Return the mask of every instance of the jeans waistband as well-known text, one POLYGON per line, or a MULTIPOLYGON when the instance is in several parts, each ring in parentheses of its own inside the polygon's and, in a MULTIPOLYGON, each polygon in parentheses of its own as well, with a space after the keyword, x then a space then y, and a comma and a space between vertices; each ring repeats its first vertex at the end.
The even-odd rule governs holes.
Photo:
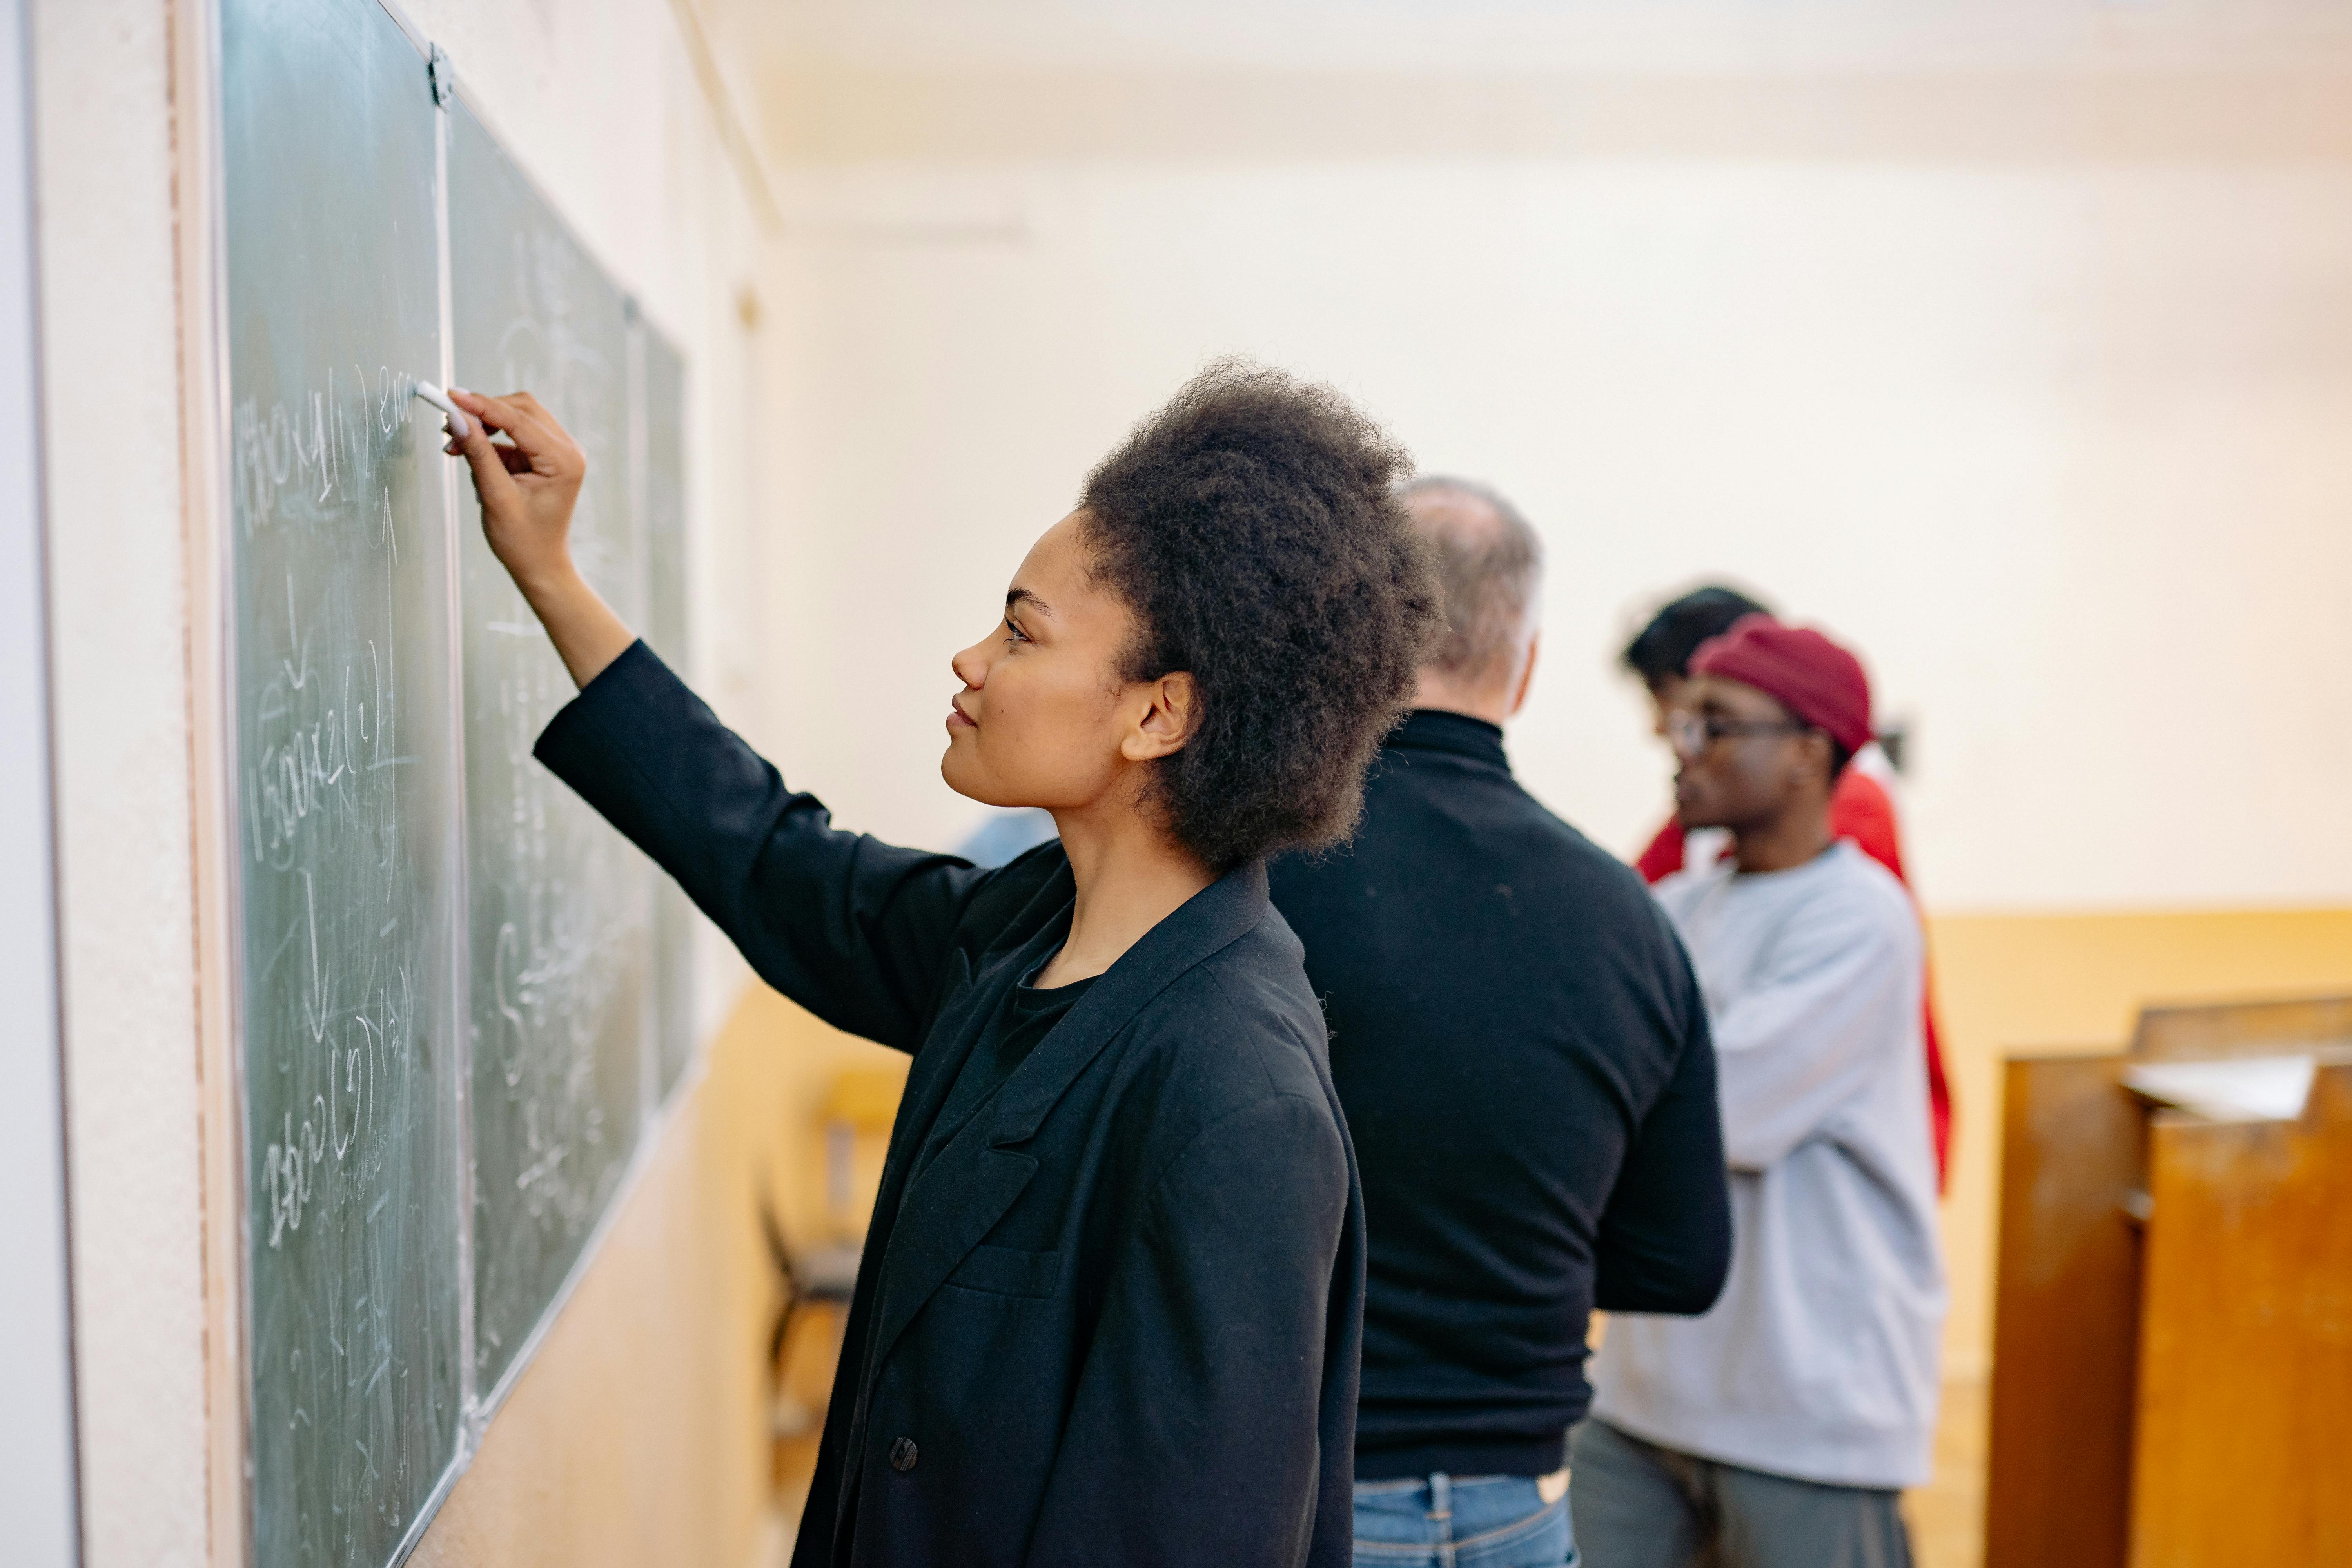
POLYGON ((1380 1496, 1433 1489, 1435 1483, 1444 1482, 1449 1489, 1529 1481, 1533 1479, 1500 1474, 1466 1476, 1451 1476, 1442 1474, 1371 1481, 1354 1482, 1354 1495, 1359 1497, 1380 1496))

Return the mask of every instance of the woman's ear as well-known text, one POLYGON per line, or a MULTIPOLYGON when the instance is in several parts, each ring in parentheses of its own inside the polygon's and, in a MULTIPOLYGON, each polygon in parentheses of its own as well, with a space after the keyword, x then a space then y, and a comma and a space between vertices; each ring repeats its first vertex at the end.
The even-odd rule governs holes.
POLYGON ((1121 755, 1129 762, 1147 762, 1179 752, 1191 735, 1199 716, 1198 689, 1190 672, 1171 672, 1138 687, 1135 695, 1142 706, 1129 710, 1134 715, 1121 742, 1121 755))

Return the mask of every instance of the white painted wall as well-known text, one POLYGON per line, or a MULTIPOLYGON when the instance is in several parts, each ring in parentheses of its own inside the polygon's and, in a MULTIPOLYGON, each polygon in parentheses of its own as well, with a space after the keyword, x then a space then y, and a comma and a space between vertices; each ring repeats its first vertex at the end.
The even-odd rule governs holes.
MULTIPOLYGON (((1427 468, 1486 477, 1522 502, 1551 545, 1546 663, 1511 744, 1522 776, 1547 803, 1616 849, 1636 848, 1665 805, 1667 763, 1612 655, 1656 599, 1699 578, 1729 574, 1855 642, 1916 743, 1907 829, 1923 892, 1937 909, 2273 904, 2352 900, 2352 821, 2337 807, 2352 757, 2352 620, 2341 611, 2352 549, 2352 166, 2325 144, 2306 155, 1955 156, 1871 153, 1904 145, 1900 99, 1823 156, 1577 155, 1538 126, 1530 156, 1346 158, 1286 119, 1253 151, 1248 115, 1280 116, 1280 87, 1191 75, 1189 100, 1049 72, 1002 89, 1007 131, 979 153, 952 144, 965 122, 876 134, 890 156, 779 136, 793 155, 770 363, 784 409, 766 474, 793 527, 763 543, 763 740, 854 825, 915 841, 953 843, 976 816, 936 778, 949 652, 980 633, 1025 544, 1070 503, 1086 467, 1207 356, 1239 351, 1336 382, 1392 426, 1427 468)), ((1998 141, 1999 83, 1976 100, 1939 99, 1939 137, 1998 141)), ((901 83, 874 115, 901 126, 965 89, 953 74, 901 83)), ((1430 100, 1400 91, 1386 144, 1412 144, 1430 100)))
POLYGON ((183 551, 168 7, 162 0, 37 0, 33 8, 51 643, 84 1554, 93 1568, 199 1563, 206 1552, 205 1377, 185 563, 183 551))

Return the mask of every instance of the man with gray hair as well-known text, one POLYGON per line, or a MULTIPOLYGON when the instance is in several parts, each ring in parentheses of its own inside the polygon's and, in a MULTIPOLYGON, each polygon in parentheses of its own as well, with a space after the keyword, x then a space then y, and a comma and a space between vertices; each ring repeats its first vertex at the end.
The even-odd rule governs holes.
POLYGON ((1525 703, 1540 645, 1537 601, 1542 568, 1542 542, 1529 523, 1497 492, 1477 481, 1438 476, 1415 479, 1400 491, 1421 532, 1435 546, 1447 626, 1445 635, 1425 666, 1421 681, 1423 696, 1444 695, 1454 701, 1423 701, 1419 706, 1454 709, 1466 700, 1473 713, 1504 705, 1493 722, 1513 716, 1525 703))
POLYGON ((1501 727, 1526 702, 1538 652, 1541 539, 1503 497, 1471 480, 1424 477, 1402 496, 1439 557, 1448 632, 1422 670, 1414 711, 1382 746, 1354 842, 1324 857, 1286 857, 1271 868, 1274 900, 1305 944, 1307 969, 1332 1029, 1331 1068, 1354 1142, 1366 1203, 1369 1263, 1356 1464, 1356 1563, 1405 1568, 1474 1560, 1483 1568, 1559 1568, 1573 1555, 1562 1438, 1589 1405, 1585 1336, 1592 1309, 1697 1314, 1713 1303, 1729 1260, 1730 1232, 1712 1054, 1704 1003, 1678 941, 1635 874, 1537 803, 1511 777, 1501 727))

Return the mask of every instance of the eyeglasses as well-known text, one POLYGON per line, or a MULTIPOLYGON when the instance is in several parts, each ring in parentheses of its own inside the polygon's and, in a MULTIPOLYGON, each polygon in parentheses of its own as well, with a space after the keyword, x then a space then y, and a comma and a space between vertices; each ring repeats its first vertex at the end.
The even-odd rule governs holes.
POLYGON ((1774 733, 1803 733, 1815 727, 1794 721, 1739 721, 1678 710, 1668 715, 1665 724, 1666 737, 1676 753, 1693 759, 1702 757, 1718 740, 1774 733))

